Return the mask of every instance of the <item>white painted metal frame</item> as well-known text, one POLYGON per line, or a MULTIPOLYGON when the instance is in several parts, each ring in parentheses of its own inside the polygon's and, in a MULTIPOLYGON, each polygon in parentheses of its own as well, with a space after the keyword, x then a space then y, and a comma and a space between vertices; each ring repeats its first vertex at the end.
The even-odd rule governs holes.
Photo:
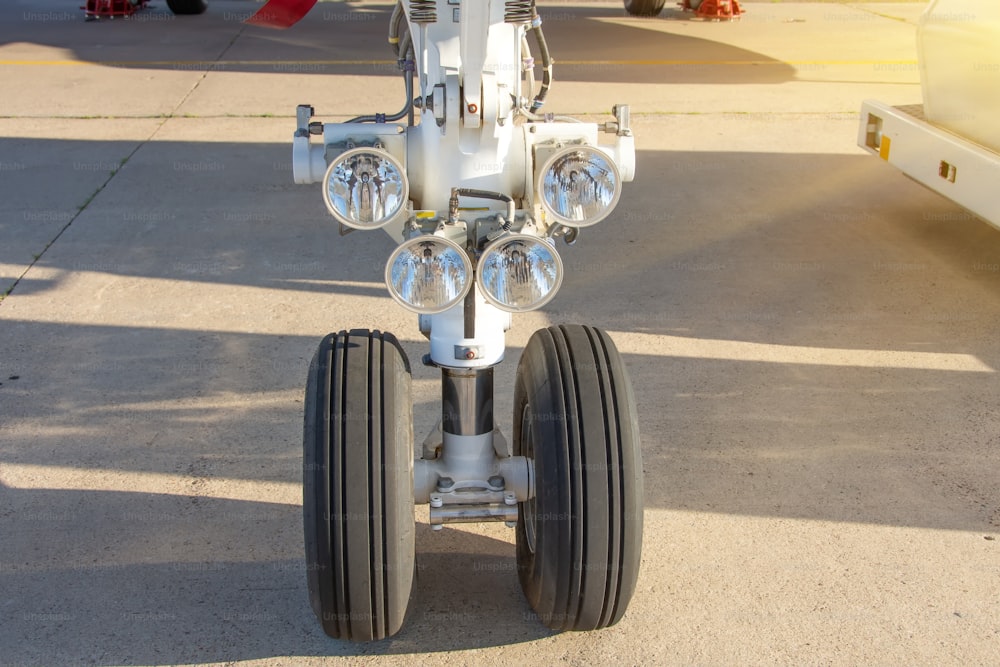
POLYGON ((919 107, 895 107, 868 99, 862 106, 857 141, 859 146, 887 161, 911 178, 958 204, 1000 230, 1000 199, 997 195, 997 188, 1000 183, 1000 155, 977 144, 927 122, 917 115, 919 107))
MULTIPOLYGON (((436 0, 436 23, 413 22, 409 2, 404 1, 414 52, 421 117, 418 124, 378 123, 323 124, 321 144, 312 142, 308 113, 299 108, 297 131, 293 140, 293 176, 296 183, 322 182, 327 164, 350 144, 369 145, 376 141, 405 167, 413 206, 410 222, 419 210, 442 218, 447 215, 452 187, 503 193, 523 204, 517 211, 519 231, 545 237, 560 229, 555 221, 548 221, 535 196, 536 168, 562 146, 582 144, 603 151, 617 166, 623 182, 631 181, 635 171, 634 140, 628 129, 615 132, 614 145, 598 145, 599 125, 592 123, 562 122, 550 117, 543 122, 518 116, 522 97, 534 94, 521 88, 526 25, 504 22, 504 0, 436 0)), ((424 452, 439 451, 437 458, 418 459, 414 469, 415 501, 431 504, 431 522, 437 527, 447 521, 495 519, 516 520, 516 504, 533 496, 533 461, 510 456, 502 436, 496 428, 486 433, 450 433, 438 426, 424 443, 424 452)), ((487 372, 504 358, 506 330, 511 327, 511 314, 487 302, 474 284, 474 334, 470 338, 464 302, 438 314, 420 316, 420 328, 429 336, 431 362, 446 369, 487 372)), ((488 208, 474 217, 507 212, 503 201, 469 199, 461 205, 488 208)), ((398 243, 405 241, 406 220, 382 228, 398 243)), ((463 243, 466 235, 464 224, 438 231, 463 243)), ((627 110, 623 106, 619 119, 627 124, 627 110)), ((492 393, 488 404, 492 421, 492 393)))

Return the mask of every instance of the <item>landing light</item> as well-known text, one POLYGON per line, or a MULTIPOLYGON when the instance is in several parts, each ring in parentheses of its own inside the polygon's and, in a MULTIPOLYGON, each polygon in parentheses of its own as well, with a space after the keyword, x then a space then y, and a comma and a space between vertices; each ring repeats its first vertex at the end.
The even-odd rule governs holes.
POLYGON ((427 234, 402 243, 391 255, 386 266, 385 279, 391 296, 405 308, 421 314, 432 314, 445 311, 463 300, 471 288, 473 268, 466 251, 455 242, 443 237, 427 234))
POLYGON ((377 229, 391 222, 405 212, 406 203, 408 199, 408 181, 403 167, 395 157, 380 149, 363 147, 346 151, 337 157, 328 167, 323 182, 323 195, 327 208, 338 222, 355 229, 377 229))

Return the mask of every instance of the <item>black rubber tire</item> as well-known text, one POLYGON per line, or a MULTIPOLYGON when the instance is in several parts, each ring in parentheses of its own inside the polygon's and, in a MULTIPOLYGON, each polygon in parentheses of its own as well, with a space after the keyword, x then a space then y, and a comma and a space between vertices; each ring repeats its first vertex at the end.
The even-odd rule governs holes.
POLYGON ((360 641, 377 640, 393 635, 402 627, 412 590, 415 560, 411 376, 406 354, 392 334, 353 329, 324 337, 310 366, 305 397, 304 435, 303 504, 307 580, 311 605, 325 632, 332 637, 360 641))
POLYGON ((167 4, 171 11, 176 15, 195 15, 204 13, 206 11, 208 4, 207 0, 167 0, 167 4))
POLYGON ((526 345, 518 367, 514 398, 514 454, 534 458, 535 498, 520 505, 516 539, 517 563, 521 586, 532 608, 546 625, 555 630, 591 630, 610 626, 620 621, 635 590, 641 556, 643 505, 641 453, 635 401, 627 371, 611 338, 600 329, 578 325, 567 325, 537 330, 526 345))
POLYGON ((650 17, 658 15, 665 5, 666 0, 624 0, 624 7, 629 14, 635 16, 645 16, 650 17))

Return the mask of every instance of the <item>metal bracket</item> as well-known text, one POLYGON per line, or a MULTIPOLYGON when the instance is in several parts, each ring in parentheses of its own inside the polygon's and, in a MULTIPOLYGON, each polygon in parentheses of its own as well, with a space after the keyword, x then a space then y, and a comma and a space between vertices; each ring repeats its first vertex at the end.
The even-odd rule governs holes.
POLYGON ((504 490, 504 477, 496 475, 485 481, 468 481, 456 484, 451 478, 445 477, 439 479, 437 491, 431 494, 429 516, 432 529, 440 530, 445 523, 459 523, 489 521, 503 521, 509 525, 517 520, 518 512, 516 493, 504 490))
POLYGON ((617 124, 617 130, 616 134, 619 136, 631 136, 630 121, 630 116, 629 105, 625 104, 617 104, 613 106, 612 111, 613 115, 615 115, 617 124))
POLYGON ((307 104, 301 104, 296 107, 297 128, 300 130, 307 130, 310 124, 309 122, 315 114, 314 107, 307 104))
POLYGON ((444 125, 446 121, 445 84, 436 84, 432 90, 429 106, 434 116, 437 125, 440 127, 444 125))

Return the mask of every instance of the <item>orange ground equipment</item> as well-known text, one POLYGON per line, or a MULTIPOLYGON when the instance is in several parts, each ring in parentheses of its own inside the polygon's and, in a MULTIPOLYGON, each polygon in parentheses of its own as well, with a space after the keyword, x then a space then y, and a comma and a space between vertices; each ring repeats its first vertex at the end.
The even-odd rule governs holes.
POLYGON ((116 17, 126 17, 130 16, 147 5, 149 0, 87 0, 86 5, 82 7, 88 20, 107 17, 113 19, 116 17))
POLYGON ((679 4, 683 10, 692 10, 700 18, 712 20, 716 20, 740 18, 743 12, 740 6, 739 0, 689 0, 682 0, 679 4))

